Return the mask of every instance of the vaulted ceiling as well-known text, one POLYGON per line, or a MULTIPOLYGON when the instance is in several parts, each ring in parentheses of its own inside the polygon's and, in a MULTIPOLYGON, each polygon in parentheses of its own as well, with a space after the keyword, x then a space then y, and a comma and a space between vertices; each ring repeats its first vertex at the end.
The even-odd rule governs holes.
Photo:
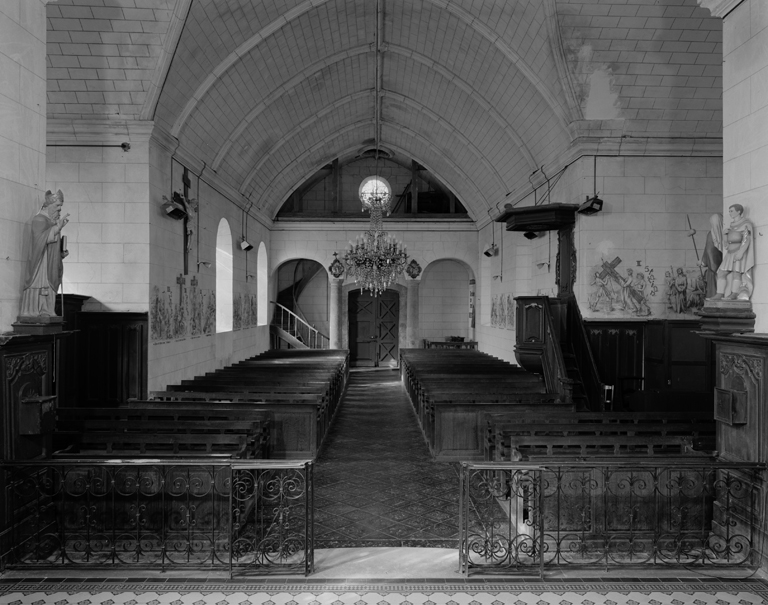
POLYGON ((96 7, 91 0, 62 0, 49 6, 49 118, 150 118, 265 213, 272 217, 295 188, 333 158, 351 158, 376 141, 399 156, 416 159, 455 191, 475 220, 483 219, 539 167, 553 161, 579 137, 662 135, 669 137, 718 136, 721 129, 720 22, 691 0, 398 0, 114 0, 111 7, 96 7))

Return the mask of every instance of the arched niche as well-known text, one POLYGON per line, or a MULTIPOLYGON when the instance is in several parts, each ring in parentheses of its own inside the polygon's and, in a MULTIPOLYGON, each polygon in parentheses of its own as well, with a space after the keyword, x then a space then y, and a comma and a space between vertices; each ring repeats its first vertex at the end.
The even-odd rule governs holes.
POLYGON ((468 339, 472 339, 470 309, 470 292, 475 287, 470 283, 475 277, 470 265, 460 260, 451 258, 440 258, 429 263, 422 273, 419 297, 419 335, 421 339, 442 340, 449 336, 459 336, 468 339))

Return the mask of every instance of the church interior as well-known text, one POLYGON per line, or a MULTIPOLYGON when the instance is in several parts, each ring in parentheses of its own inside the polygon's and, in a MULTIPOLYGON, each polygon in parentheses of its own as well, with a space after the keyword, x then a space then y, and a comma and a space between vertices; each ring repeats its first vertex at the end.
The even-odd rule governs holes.
POLYGON ((144 602, 187 602, 180 585, 191 581, 206 603, 240 603, 257 577, 264 602, 324 602, 322 582, 334 582, 337 603, 449 603, 457 595, 475 602, 598 602, 681 602, 756 603, 768 598, 768 487, 763 480, 768 459, 768 243, 768 5, 762 0, 5 0, 0 3, 0 490, 0 603, 110 602, 118 592, 144 602), (106 577, 118 582, 106 597, 96 585, 106 577), (142 578, 153 587, 140 590, 125 578, 142 578), (80 583, 60 600, 63 582, 80 583))

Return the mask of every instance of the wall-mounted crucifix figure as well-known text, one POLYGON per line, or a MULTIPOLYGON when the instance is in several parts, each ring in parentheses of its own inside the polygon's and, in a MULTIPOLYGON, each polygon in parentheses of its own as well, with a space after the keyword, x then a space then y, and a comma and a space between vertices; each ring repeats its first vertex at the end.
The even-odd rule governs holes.
POLYGON ((198 203, 196 199, 190 199, 190 192, 191 182, 188 169, 185 167, 182 175, 183 191, 183 198, 186 214, 184 218, 184 275, 189 274, 189 255, 195 242, 195 236, 197 229, 197 217, 198 203))

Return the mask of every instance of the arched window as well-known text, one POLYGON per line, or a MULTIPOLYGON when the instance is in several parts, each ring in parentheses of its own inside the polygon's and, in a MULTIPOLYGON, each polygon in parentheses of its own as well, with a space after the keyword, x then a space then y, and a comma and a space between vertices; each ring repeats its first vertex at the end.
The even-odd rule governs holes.
POLYGON ((233 254, 232 239, 230 227, 226 219, 222 218, 218 226, 216 244, 216 333, 232 331, 233 327, 233 254))
POLYGON ((261 326, 268 324, 268 266, 267 251, 264 242, 260 242, 257 259, 257 325, 261 326))

